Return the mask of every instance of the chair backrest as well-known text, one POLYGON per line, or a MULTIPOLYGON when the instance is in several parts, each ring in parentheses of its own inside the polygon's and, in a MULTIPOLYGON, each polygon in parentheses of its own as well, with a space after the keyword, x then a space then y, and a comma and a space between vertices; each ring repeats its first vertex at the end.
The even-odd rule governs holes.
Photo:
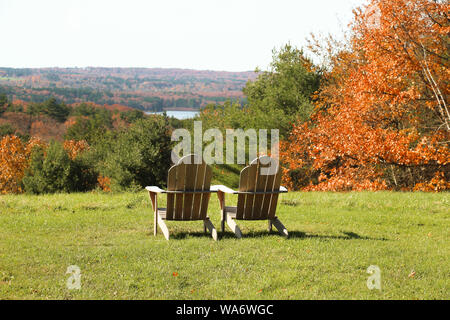
POLYGON ((211 168, 197 155, 189 155, 180 159, 177 164, 170 168, 168 173, 167 188, 168 191, 184 191, 179 193, 168 193, 167 196, 166 220, 204 220, 207 215, 207 210, 210 196, 209 192, 212 174, 211 168), (188 193, 193 191, 197 193, 188 193), (203 194, 202 191, 208 191, 203 194))
POLYGON ((275 215, 279 193, 269 193, 279 191, 281 180, 281 171, 278 162, 267 156, 262 156, 252 161, 251 164, 243 169, 240 174, 240 179, 239 192, 247 192, 249 193, 239 194, 237 208, 236 219, 241 220, 265 220, 275 218, 275 215), (264 194, 250 194, 253 192, 267 192, 264 194))

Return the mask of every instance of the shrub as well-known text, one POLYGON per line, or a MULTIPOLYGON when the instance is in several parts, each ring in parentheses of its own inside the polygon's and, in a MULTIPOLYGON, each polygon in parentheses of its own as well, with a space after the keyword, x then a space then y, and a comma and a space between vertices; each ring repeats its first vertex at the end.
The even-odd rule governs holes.
POLYGON ((146 119, 139 120, 126 130, 119 133, 115 142, 111 144, 110 150, 106 156, 104 165, 101 171, 103 175, 111 178, 111 187, 117 190, 142 188, 148 185, 162 185, 166 184, 167 172, 171 162, 171 140, 168 120, 167 117, 157 116, 153 116, 146 119))
POLYGON ((46 153, 42 148, 34 148, 32 153, 30 166, 23 179, 22 183, 26 192, 39 194, 44 193, 67 192, 77 192, 86 191, 94 188, 96 184, 97 175, 91 166, 81 157, 71 158, 60 143, 52 141, 46 153))
POLYGON ((23 190, 21 186, 21 182, 29 163, 30 156, 33 148, 37 145, 44 149, 44 144, 38 139, 32 139, 26 143, 17 136, 13 135, 11 136, 6 136, 0 139, 0 194, 13 193, 21 193, 23 190))
POLYGON ((0 125, 0 138, 3 138, 5 136, 12 135, 17 131, 9 124, 2 124, 4 125, 0 125))

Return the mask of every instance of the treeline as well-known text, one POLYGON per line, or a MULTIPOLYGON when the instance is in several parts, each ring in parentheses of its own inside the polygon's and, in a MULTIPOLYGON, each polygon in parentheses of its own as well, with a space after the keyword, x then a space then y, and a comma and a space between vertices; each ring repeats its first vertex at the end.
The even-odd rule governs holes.
POLYGON ((70 105, 60 102, 53 97, 41 103, 10 102, 5 94, 0 94, 0 136, 14 133, 24 138, 32 136, 43 138, 47 140, 77 139, 82 140, 84 135, 89 132, 85 127, 104 127, 110 129, 120 126, 126 126, 140 119, 143 119, 145 115, 142 111, 124 107, 125 106, 102 106, 91 103, 85 103, 70 105), (55 132, 51 130, 58 128, 55 132))
POLYGON ((0 95, 0 120, 9 113, 24 114, 37 118, 44 117, 54 119, 54 124, 64 122, 68 129, 62 135, 46 141, 35 136, 17 134, 16 130, 11 125, 0 125, 0 193, 15 193, 26 192, 31 193, 80 192, 98 189, 106 191, 133 190, 139 189, 148 184, 164 184, 171 159, 171 132, 174 128, 182 126, 182 121, 163 115, 146 115, 139 110, 127 109, 123 110, 98 106, 92 103, 84 103, 77 105, 67 105, 52 98, 42 103, 11 103, 5 95, 0 95))
POLYGON ((76 123, 67 131, 65 142, 52 141, 48 143, 33 137, 27 140, 14 135, 6 135, 0 141, 0 193, 15 193, 26 192, 30 193, 81 192, 98 188, 105 191, 130 190, 140 189, 148 183, 164 184, 168 168, 170 164, 172 120, 164 116, 153 116, 137 119, 127 127, 113 128, 109 127, 108 122, 91 116, 83 119, 90 119, 80 125, 76 123))
POLYGON ((0 68, 0 93, 5 93, 11 99, 38 102, 44 102, 50 95, 68 104, 78 103, 88 101, 98 104, 120 104, 146 111, 162 111, 163 109, 182 108, 198 109, 210 103, 222 102, 230 98, 243 98, 241 89, 249 79, 254 79, 255 75, 253 72, 223 72, 170 69, 109 68, 62 68, 24 69, 0 68))
MULTIPOLYGON (((103 104, 110 105, 118 104, 144 111, 159 112, 169 109, 200 109, 210 103, 222 103, 229 99, 228 95, 221 96, 194 94, 175 93, 174 95, 152 96, 142 93, 116 92, 105 90, 98 90, 86 87, 78 88, 59 88, 53 87, 31 88, 4 85, 0 85, 0 94, 4 94, 8 97, 29 102, 40 103, 46 101, 49 96, 53 96, 68 104, 80 103, 80 101, 87 101, 103 105, 103 104)), ((242 102, 245 98, 240 98, 242 102)))

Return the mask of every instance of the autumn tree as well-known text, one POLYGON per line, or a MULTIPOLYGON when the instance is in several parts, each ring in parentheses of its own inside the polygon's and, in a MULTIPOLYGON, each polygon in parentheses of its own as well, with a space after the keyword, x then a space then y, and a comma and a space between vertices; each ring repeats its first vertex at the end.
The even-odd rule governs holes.
POLYGON ((294 125, 292 134, 285 144, 282 158, 286 165, 284 179, 293 187, 306 187, 310 190, 350 190, 404 188, 410 189, 431 184, 437 186, 436 191, 445 189, 448 181, 450 156, 449 149, 450 132, 448 106, 449 76, 448 35, 450 30, 448 2, 425 0, 371 0, 368 6, 355 10, 349 42, 337 50, 334 42, 330 41, 324 51, 330 53, 329 68, 324 76, 312 122, 294 125), (298 182, 298 173, 302 171, 311 177, 309 181, 298 182))
POLYGON ((0 193, 4 194, 9 193, 19 193, 23 192, 22 181, 26 170, 29 166, 31 153, 34 147, 40 147, 45 148, 45 144, 37 139, 31 139, 28 143, 24 143, 20 138, 14 135, 9 135, 4 137, 0 141, 0 193))

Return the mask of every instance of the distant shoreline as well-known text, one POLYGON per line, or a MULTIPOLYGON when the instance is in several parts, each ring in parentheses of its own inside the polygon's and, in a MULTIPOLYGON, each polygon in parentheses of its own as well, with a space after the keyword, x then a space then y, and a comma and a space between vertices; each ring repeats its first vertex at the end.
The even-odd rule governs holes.
POLYGON ((200 109, 184 107, 179 107, 181 108, 169 108, 165 109, 162 111, 160 112, 169 111, 183 111, 196 112, 200 112, 200 109))
POLYGON ((195 116, 199 114, 199 110, 164 110, 166 111, 156 112, 146 112, 144 113, 148 115, 155 114, 161 114, 165 112, 166 113, 168 117, 173 117, 178 119, 181 120, 194 118, 195 116))

